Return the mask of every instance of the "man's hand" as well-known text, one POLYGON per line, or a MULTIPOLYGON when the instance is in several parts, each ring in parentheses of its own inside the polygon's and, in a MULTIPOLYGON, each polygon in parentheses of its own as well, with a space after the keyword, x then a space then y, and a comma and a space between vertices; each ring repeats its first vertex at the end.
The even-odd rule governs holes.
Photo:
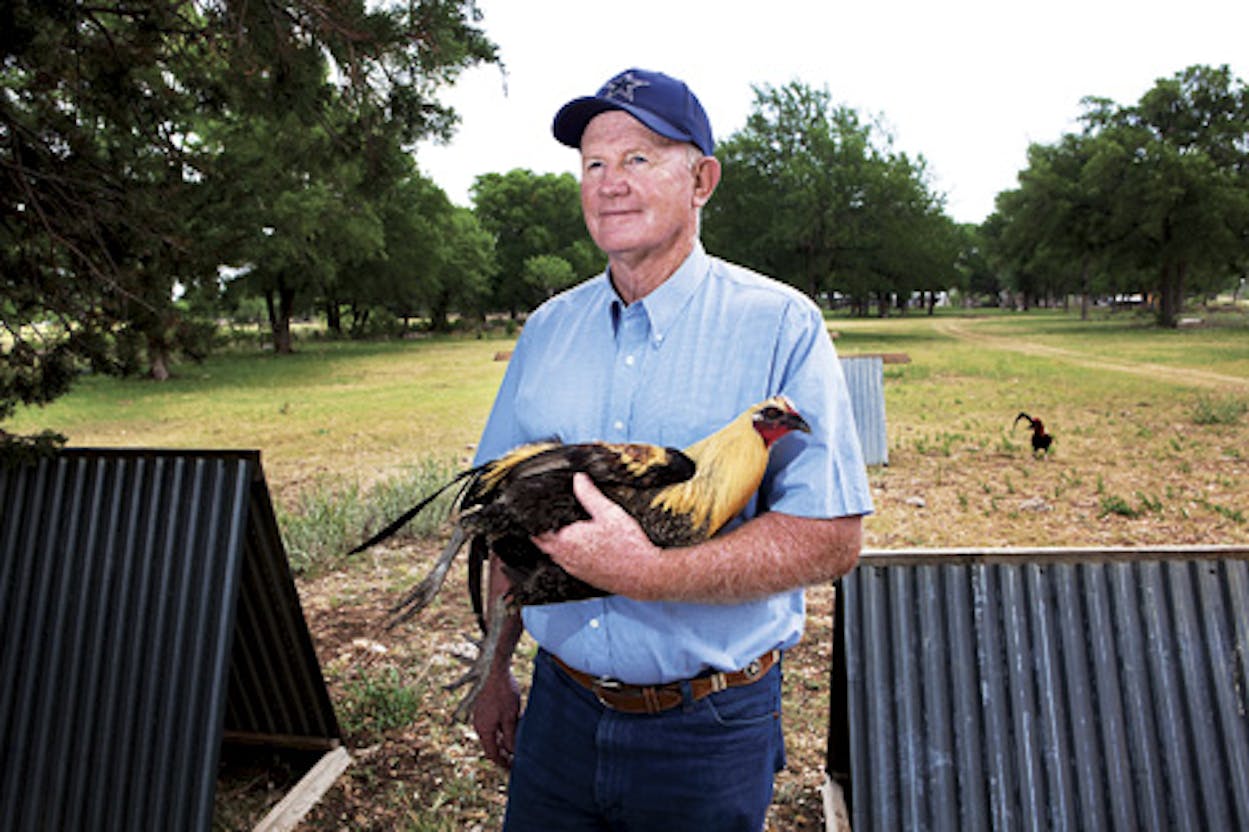
POLYGON ((515 739, 520 710, 520 692, 514 677, 508 669, 492 669, 474 706, 472 722, 486 757, 503 768, 510 769, 515 749, 515 739))
POLYGON ((602 590, 640 600, 669 600, 708 603, 731 603, 753 599, 833 579, 848 572, 856 563, 862 542, 861 517, 805 518, 769 510, 724 533, 692 546, 659 549, 648 539, 635 519, 599 491, 587 475, 577 473, 573 480, 574 492, 591 518, 533 538, 534 543, 571 574, 602 590))
POLYGON ((535 544, 572 575, 607 592, 644 600, 649 598, 648 587, 654 583, 651 572, 662 551, 649 540, 636 520, 601 492, 586 474, 576 473, 573 480, 574 493, 591 519, 568 525, 555 532, 548 532, 533 538, 535 544))

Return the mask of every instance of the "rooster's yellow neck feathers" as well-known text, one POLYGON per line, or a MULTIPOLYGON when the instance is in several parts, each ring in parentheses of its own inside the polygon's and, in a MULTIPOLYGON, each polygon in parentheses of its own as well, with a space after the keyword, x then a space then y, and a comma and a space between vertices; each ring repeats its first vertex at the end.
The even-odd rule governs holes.
POLYGON ((770 400, 762 405, 749 409, 720 430, 686 448, 684 452, 695 462, 695 474, 690 480, 666 488, 655 497, 654 505, 673 513, 686 516, 709 537, 743 509, 760 486, 768 463, 768 449, 753 424, 755 414, 767 404, 777 404, 777 400, 770 400))

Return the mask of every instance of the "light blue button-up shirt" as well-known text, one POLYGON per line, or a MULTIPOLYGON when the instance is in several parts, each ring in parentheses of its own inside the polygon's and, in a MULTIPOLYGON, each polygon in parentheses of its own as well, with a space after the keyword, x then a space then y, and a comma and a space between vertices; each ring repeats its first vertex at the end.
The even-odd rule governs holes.
MULTIPOLYGON (((872 505, 846 386, 820 311, 806 296, 791 287, 713 257, 699 245, 670 278, 641 300, 624 305, 605 272, 549 300, 529 317, 517 343, 477 451, 477 462, 494 458, 520 444, 539 440, 645 442, 682 448, 719 429, 750 406, 776 394, 785 394, 809 423, 813 433, 788 435, 775 446, 764 483, 740 519, 770 510, 803 517, 826 518, 871 513, 872 505)), ((692 677, 705 670, 736 670, 773 648, 791 647, 801 636, 806 612, 801 589, 746 603, 710 604, 635 601, 621 596, 524 608, 525 626, 539 644, 579 670, 636 684, 654 684, 692 677)))

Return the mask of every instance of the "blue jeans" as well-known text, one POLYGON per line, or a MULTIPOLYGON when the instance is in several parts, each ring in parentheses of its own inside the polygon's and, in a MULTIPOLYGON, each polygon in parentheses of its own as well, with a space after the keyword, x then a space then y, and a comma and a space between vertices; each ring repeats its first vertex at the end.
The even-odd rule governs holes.
POLYGON ((774 775, 786 764, 781 725, 781 676, 779 664, 752 685, 724 690, 694 702, 688 695, 684 705, 657 714, 627 715, 602 706, 594 695, 559 670, 544 650, 536 658, 531 692, 519 726, 504 829, 508 832, 554 832, 558 830, 715 831, 761 831, 772 796, 774 775))

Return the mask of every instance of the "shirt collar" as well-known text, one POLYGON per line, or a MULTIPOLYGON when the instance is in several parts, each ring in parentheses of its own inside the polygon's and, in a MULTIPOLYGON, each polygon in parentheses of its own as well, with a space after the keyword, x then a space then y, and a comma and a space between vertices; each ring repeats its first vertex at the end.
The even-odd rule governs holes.
MULTIPOLYGON (((657 343, 661 342, 702 281, 706 276, 710 266, 710 260, 700 241, 696 241, 690 254, 672 275, 647 295, 636 302, 645 312, 650 323, 652 337, 657 343)), ((603 276, 610 302, 612 325, 618 324, 624 305, 611 286, 609 269, 603 276)))

